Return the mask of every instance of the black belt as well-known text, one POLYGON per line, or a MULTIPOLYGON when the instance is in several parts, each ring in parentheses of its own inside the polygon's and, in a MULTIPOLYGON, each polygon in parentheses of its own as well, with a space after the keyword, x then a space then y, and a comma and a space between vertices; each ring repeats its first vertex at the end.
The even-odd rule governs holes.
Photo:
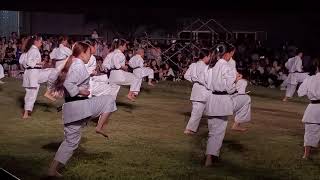
POLYGON ((34 68, 30 67, 25 68, 28 69, 43 69, 40 67, 32 67, 34 68))
POLYGON ((107 70, 110 72, 116 70, 120 70, 122 69, 112 68, 107 70))
POLYGON ((310 103, 313 104, 320 104, 320 100, 310 100, 310 103))
POLYGON ((65 102, 70 102, 82 100, 88 99, 88 97, 82 97, 76 96, 72 97, 68 96, 69 97, 65 97, 65 102))
POLYGON ((108 69, 108 71, 106 73, 108 78, 110 78, 110 75, 111 71, 117 70, 121 70, 116 68, 110 68, 112 69, 108 69))
POLYGON ((66 59, 64 59, 52 59, 55 61, 62 61, 66 59))
POLYGON ((203 86, 205 85, 197 81, 194 81, 194 83, 196 83, 202 86, 203 86))
POLYGON ((232 95, 237 93, 237 91, 234 92, 230 94, 226 91, 213 91, 212 94, 217 95, 232 95))
POLYGON ((305 73, 307 72, 302 72, 295 71, 295 72, 292 73, 305 73))
MULTIPOLYGON (((76 96, 72 97, 68 96, 69 97, 65 97, 65 101, 66 103, 69 102, 77 101, 82 100, 88 99, 88 97, 82 97, 76 96)), ((62 110, 62 106, 58 106, 60 107, 57 107, 57 112, 63 111, 62 110)))
POLYGON ((133 69, 133 70, 141 68, 142 67, 136 67, 131 69, 133 69))

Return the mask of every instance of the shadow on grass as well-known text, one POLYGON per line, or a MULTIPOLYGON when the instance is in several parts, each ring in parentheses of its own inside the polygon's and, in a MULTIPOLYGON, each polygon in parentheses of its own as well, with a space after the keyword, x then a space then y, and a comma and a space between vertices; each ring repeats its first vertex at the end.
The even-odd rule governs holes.
POLYGON ((149 94, 151 93, 151 89, 150 88, 142 87, 140 88, 140 92, 144 93, 149 94))
POLYGON ((17 101, 19 105, 19 106, 22 110, 24 107, 24 96, 19 96, 17 99, 17 101))
POLYGON ((131 111, 135 109, 139 106, 130 103, 122 102, 116 102, 118 108, 119 107, 123 107, 124 109, 124 111, 131 113, 133 112, 131 111))
POLYGON ((0 167, 4 169, 21 179, 39 179, 39 173, 42 173, 40 169, 44 166, 45 161, 44 163, 41 159, 36 159, 23 157, 5 156, 1 155, 0 158, 0 167))
MULTIPOLYGON (((46 171, 48 167, 51 160, 44 159, 32 157, 20 157, 8 156, 0 155, 0 167, 3 168, 11 173, 21 179, 28 179, 32 180, 37 179, 58 179, 56 178, 46 176, 46 171)), ((105 165, 112 156, 112 153, 108 152, 96 153, 87 153, 84 149, 80 147, 75 152, 72 157, 68 166, 74 166, 74 163, 78 163, 80 161, 91 161, 94 163, 99 163, 99 165, 105 165)), ((63 172, 66 169, 62 169, 63 172)))
POLYGON ((247 148, 242 144, 237 141, 233 140, 224 140, 223 143, 223 147, 227 148, 232 151, 239 152, 243 152, 247 150, 247 148))
MULTIPOLYGON (((265 98, 268 99, 272 100, 276 100, 280 102, 282 101, 283 97, 284 96, 276 96, 268 94, 251 93, 250 93, 249 95, 253 97, 265 98)), ((308 102, 302 99, 290 99, 289 102, 282 102, 284 103, 288 103, 292 102, 300 104, 305 104, 308 102)))
POLYGON ((262 113, 270 114, 282 117, 289 118, 296 118, 298 116, 302 116, 302 115, 296 112, 282 111, 284 110, 276 109, 261 108, 257 107, 252 107, 252 111, 262 113))
MULTIPOLYGON (((38 102, 36 101, 34 106, 35 108, 33 109, 37 110, 39 108, 41 111, 46 112, 56 112, 56 108, 58 108, 52 104, 50 104, 42 102, 38 102), (53 109, 55 110, 52 110, 53 109)), ((23 109, 24 109, 24 96, 19 96, 17 99, 17 101, 19 105, 20 108, 23 109)))
MULTIPOLYGON (((57 151, 59 147, 62 142, 63 141, 57 141, 55 142, 51 142, 42 146, 41 148, 46 150, 50 152, 55 152, 57 151)), ((81 140, 80 145, 78 149, 76 150, 77 152, 79 148, 79 150, 79 151, 83 150, 81 148, 81 144, 87 142, 87 138, 86 137, 82 137, 81 140)))

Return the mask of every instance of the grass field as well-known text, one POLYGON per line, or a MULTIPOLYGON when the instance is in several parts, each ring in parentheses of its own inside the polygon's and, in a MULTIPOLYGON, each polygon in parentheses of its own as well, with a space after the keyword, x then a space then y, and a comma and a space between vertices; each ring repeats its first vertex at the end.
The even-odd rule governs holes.
MULTIPOLYGON (((252 100, 252 121, 246 125, 250 130, 246 133, 233 132, 228 128, 222 149, 221 162, 212 168, 202 167, 206 143, 207 134, 206 119, 202 121, 200 129, 197 135, 193 137, 185 136, 183 132, 191 111, 191 105, 189 99, 191 85, 185 82, 169 83, 159 83, 155 89, 144 88, 137 101, 132 103, 125 99, 126 88, 122 88, 118 100, 118 111, 112 115, 110 124, 106 131, 110 136, 110 141, 94 133, 95 122, 90 122, 83 130, 83 137, 79 148, 62 172, 65 179, 164 179, 180 180, 195 179, 284 179, 320 179, 320 155, 315 152, 314 160, 308 161, 301 160, 303 152, 303 138, 304 130, 301 121, 308 100, 295 98, 292 102, 284 103, 280 100, 284 92, 274 89, 267 89, 255 87, 250 87, 252 100)), ((63 138, 63 132, 61 114, 56 112, 56 108, 62 102, 52 103, 43 98, 43 88, 40 93, 31 120, 21 120, 24 92, 20 80, 6 79, 7 84, 0 86, 0 167, 4 168, 22 179, 40 179, 44 177, 49 164, 63 138)), ((229 121, 229 126, 233 123, 229 121)))

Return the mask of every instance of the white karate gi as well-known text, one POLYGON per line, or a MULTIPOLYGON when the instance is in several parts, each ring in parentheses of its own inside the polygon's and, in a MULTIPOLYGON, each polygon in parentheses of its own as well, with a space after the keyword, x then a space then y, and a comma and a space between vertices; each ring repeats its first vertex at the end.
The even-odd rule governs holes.
POLYGON ((204 111, 205 107, 210 91, 207 90, 203 83, 204 83, 204 76, 205 70, 207 66, 203 61, 199 61, 191 64, 186 72, 184 76, 185 79, 193 83, 193 85, 190 99, 192 103, 192 109, 191 116, 186 127, 186 129, 193 130, 191 131, 196 132, 198 128, 200 121, 204 111))
POLYGON ((134 75, 134 74, 127 72, 121 69, 122 66, 125 66, 125 56, 119 49, 115 49, 112 53, 108 54, 104 61, 103 66, 104 64, 104 68, 106 68, 110 71, 111 69, 109 80, 111 84, 124 85, 130 85, 130 91, 138 93, 140 90, 142 80, 134 75))
POLYGON ((285 64, 285 66, 289 71, 289 76, 288 74, 286 93, 286 97, 292 97, 294 94, 296 90, 298 83, 302 83, 306 77, 307 78, 309 76, 308 73, 304 73, 302 69, 302 61, 300 57, 298 56, 296 56, 289 59, 288 60, 285 64))
POLYGON ((205 72, 205 77, 206 85, 209 90, 213 92, 224 92, 229 94, 223 95, 219 95, 210 93, 207 103, 206 108, 206 114, 209 116, 208 120, 209 136, 208 138, 206 154, 209 155, 219 156, 227 125, 228 116, 233 115, 234 107, 232 99, 230 95, 236 91, 236 87, 235 83, 236 77, 236 70, 229 65, 226 60, 220 59, 213 68, 211 68, 205 72))
MULTIPOLYGON (((78 146, 80 142, 81 138, 81 128, 84 124, 85 120, 83 119, 90 117, 97 117, 104 113, 108 113, 113 112, 117 110, 115 100, 112 96, 102 96, 98 97, 94 97, 89 99, 83 100, 68 102, 63 105, 64 136, 64 140, 61 144, 56 154, 54 159, 62 164, 66 164, 71 157, 74 151, 78 146)), ((82 60, 76 58, 73 62, 69 70, 65 81, 64 86, 71 97, 77 96, 79 92, 81 87, 88 87, 89 80, 89 75, 84 64, 82 60)))
MULTIPOLYGON (((237 93, 231 96, 233 102, 233 106, 235 117, 235 122, 239 123, 243 123, 247 122, 251 120, 251 100, 250 96, 246 94, 247 81, 243 79, 240 80, 236 82, 236 87, 237 93)), ((228 62, 228 63, 236 72, 236 64, 235 60, 231 58, 228 62)))
POLYGON ((91 55, 90 59, 87 64, 85 64, 87 70, 89 74, 89 75, 93 74, 94 71, 95 73, 96 67, 96 60, 95 56, 91 55))
POLYGON ((62 44, 60 44, 58 48, 53 49, 53 50, 50 54, 50 59, 55 60, 56 63, 55 64, 56 69, 58 67, 62 64, 64 64, 67 58, 68 57, 72 54, 72 50, 62 44))
POLYGON ((26 92, 24 100, 25 100, 25 104, 24 109, 32 112, 34 104, 36 100, 40 85, 40 84, 48 81, 48 78, 53 69, 54 68, 40 69, 35 69, 38 68, 42 68, 36 64, 41 62, 41 55, 39 49, 35 46, 33 45, 27 53, 22 56, 23 59, 18 60, 22 63, 23 67, 24 65, 25 71, 23 77, 23 87, 25 88, 26 92))
POLYGON ((144 77, 148 76, 149 79, 154 79, 154 72, 151 68, 147 67, 144 67, 144 61, 142 57, 138 54, 134 56, 129 60, 129 66, 134 69, 133 72, 134 75, 141 79, 144 77))
MULTIPOLYGON (((304 146, 318 147, 318 145, 320 138, 320 104, 314 104, 310 103, 307 107, 304 113, 304 115, 302 121, 305 125, 304 146)), ((320 100, 320 73, 316 73, 318 74, 309 77, 305 79, 301 85, 298 90, 298 96, 307 96, 309 100, 320 100)))

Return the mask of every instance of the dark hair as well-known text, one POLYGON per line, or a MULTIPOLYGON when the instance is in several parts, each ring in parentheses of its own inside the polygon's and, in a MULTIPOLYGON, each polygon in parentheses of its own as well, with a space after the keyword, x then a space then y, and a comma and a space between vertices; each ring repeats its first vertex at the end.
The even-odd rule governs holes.
POLYGON ((67 40, 68 42, 69 38, 69 37, 65 35, 61 35, 60 37, 59 35, 58 42, 59 44, 63 43, 61 42, 67 40))
POLYGON ((199 59, 203 59, 205 57, 209 56, 211 53, 209 49, 206 49, 204 48, 200 50, 199 55, 199 59))
POLYGON ((231 44, 226 42, 222 42, 213 47, 213 53, 212 51, 213 55, 212 58, 209 64, 209 67, 211 67, 215 66, 216 63, 219 59, 220 58, 225 54, 228 53, 230 53, 235 50, 235 46, 234 46, 231 44))
POLYGON ((42 39, 41 36, 35 35, 28 37, 27 40, 26 47, 25 45, 24 51, 25 53, 28 52, 36 40, 38 40, 42 39))
POLYGON ((297 49, 296 54, 296 55, 300 55, 298 54, 303 53, 303 50, 301 49, 297 49))
POLYGON ((127 44, 127 41, 124 39, 116 39, 118 38, 114 39, 111 45, 111 49, 110 52, 114 51, 115 49, 119 48, 119 47, 127 44))
POLYGON ((68 57, 68 58, 63 68, 60 72, 57 79, 54 84, 54 90, 62 93, 63 91, 64 93, 64 88, 63 83, 65 82, 66 76, 69 70, 72 63, 72 59, 75 57, 78 57, 82 52, 86 52, 90 47, 90 45, 86 43, 82 42, 76 42, 73 47, 72 50, 72 55, 68 57))
POLYGON ((86 43, 90 45, 91 46, 95 46, 97 44, 97 40, 93 39, 88 39, 90 40, 85 40, 84 43, 86 43))
POLYGON ((214 50, 219 56, 223 56, 224 54, 229 53, 235 50, 235 46, 232 45, 232 44, 225 42, 221 42, 223 43, 219 43, 214 50))

